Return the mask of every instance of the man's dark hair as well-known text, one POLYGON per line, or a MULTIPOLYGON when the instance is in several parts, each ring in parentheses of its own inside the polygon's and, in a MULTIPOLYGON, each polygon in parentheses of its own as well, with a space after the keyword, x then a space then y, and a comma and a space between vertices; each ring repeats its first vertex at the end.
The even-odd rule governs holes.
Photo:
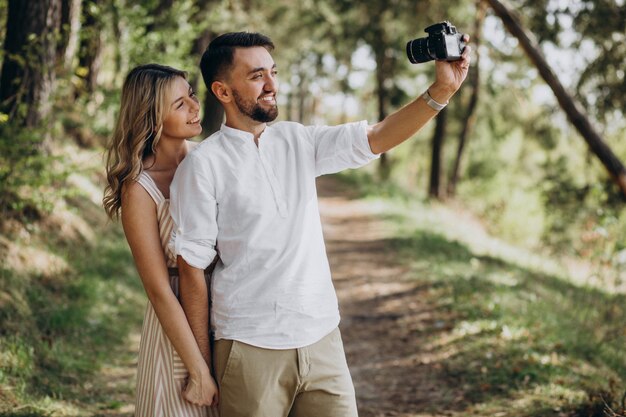
POLYGON ((224 33, 212 40, 201 58, 200 66, 204 82, 210 92, 211 90, 211 84, 218 79, 224 77, 226 72, 230 69, 233 63, 235 48, 244 48, 261 46, 270 51, 274 50, 274 45, 270 38, 260 33, 238 32, 224 33))

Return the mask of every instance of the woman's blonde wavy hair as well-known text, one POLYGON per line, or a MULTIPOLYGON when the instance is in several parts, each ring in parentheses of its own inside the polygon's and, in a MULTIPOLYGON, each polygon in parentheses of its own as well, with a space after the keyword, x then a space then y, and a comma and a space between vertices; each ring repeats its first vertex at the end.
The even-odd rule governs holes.
POLYGON ((108 183, 104 191, 103 206, 108 216, 112 219, 119 218, 122 196, 123 185, 130 180, 137 180, 143 169, 143 160, 154 153, 161 136, 163 124, 167 109, 166 99, 169 91, 176 77, 186 78, 186 73, 171 67, 155 64, 148 64, 136 67, 130 71, 125 80, 122 90, 120 109, 115 130, 106 152, 106 174, 108 183))

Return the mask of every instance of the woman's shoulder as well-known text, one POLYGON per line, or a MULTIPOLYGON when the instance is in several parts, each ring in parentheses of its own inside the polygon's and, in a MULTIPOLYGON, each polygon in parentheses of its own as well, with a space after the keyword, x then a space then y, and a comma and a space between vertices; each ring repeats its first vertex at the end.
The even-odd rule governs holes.
POLYGON ((122 193, 120 219, 129 243, 132 235, 134 242, 145 242, 145 231, 151 228, 158 227, 157 205, 146 189, 136 180, 129 180, 122 186, 122 193))
POLYGON ((126 181, 122 187, 122 206, 127 205, 140 205, 143 207, 158 204, 164 199, 163 193, 159 188, 154 180, 145 170, 137 178, 126 181))
POLYGON ((121 189, 122 201, 122 206, 127 205, 148 204, 153 204, 153 200, 145 186, 140 182, 139 178, 127 180, 123 185, 121 189))

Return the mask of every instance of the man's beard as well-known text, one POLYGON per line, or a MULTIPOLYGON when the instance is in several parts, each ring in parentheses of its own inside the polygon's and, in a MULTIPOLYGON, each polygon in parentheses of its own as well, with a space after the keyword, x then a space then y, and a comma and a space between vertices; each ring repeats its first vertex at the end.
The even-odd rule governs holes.
POLYGON ((263 123, 271 122, 277 118, 278 114, 278 109, 276 105, 270 108, 266 109, 262 107, 259 103, 244 100, 237 92, 236 90, 233 90, 233 96, 235 100, 235 103, 240 112, 245 115, 256 121, 263 123))

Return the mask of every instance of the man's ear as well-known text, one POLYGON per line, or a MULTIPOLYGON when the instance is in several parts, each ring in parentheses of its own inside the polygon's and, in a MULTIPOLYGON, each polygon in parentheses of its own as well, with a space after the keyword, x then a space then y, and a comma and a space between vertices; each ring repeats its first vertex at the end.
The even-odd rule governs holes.
POLYGON ((232 101, 232 93, 230 89, 224 82, 220 81, 214 81, 211 86, 211 89, 213 93, 218 100, 223 103, 228 103, 232 101))

